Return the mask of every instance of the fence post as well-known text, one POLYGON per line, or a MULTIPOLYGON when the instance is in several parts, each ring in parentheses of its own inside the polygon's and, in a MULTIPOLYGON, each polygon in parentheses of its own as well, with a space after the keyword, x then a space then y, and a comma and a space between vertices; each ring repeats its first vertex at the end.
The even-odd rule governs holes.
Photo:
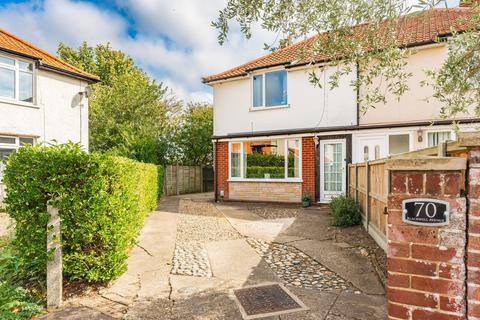
POLYGON ((355 167, 355 199, 358 203, 358 166, 356 162, 355 167))
POLYGON ((49 215, 49 218, 47 226, 47 252, 53 251, 53 257, 47 261, 47 309, 58 308, 62 303, 62 298, 63 290, 62 283, 63 279, 62 272, 62 252, 61 245, 60 222, 59 209, 47 204, 47 211, 49 215))
POLYGON ((365 173, 366 177, 365 186, 365 213, 367 220, 367 232, 369 231, 370 227, 370 161, 366 161, 368 162, 365 162, 365 173))

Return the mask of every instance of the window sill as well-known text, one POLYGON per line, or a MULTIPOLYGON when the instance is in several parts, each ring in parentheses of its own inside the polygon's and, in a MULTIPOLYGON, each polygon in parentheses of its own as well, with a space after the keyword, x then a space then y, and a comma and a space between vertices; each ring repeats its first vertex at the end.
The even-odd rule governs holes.
POLYGON ((289 183, 302 183, 303 181, 304 180, 299 178, 285 179, 252 179, 234 178, 230 178, 226 181, 231 182, 269 182, 276 183, 274 182, 289 183))
POLYGON ((249 111, 252 112, 261 111, 270 110, 281 109, 290 108, 290 104, 286 104, 284 105, 272 106, 268 106, 250 107, 249 111))
POLYGON ((25 107, 37 109, 39 109, 39 106, 32 103, 24 102, 19 101, 0 98, 0 103, 8 104, 13 105, 25 107))

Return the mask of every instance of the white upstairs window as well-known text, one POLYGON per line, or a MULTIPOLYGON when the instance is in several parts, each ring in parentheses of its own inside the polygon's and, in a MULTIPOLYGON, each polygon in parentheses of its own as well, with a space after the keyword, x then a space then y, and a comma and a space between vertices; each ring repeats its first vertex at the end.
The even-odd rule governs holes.
POLYGON ((0 56, 0 99, 12 100, 27 103, 33 103, 33 63, 4 56, 0 56))
POLYGON ((286 106, 288 104, 287 95, 287 70, 280 70, 261 74, 253 75, 252 82, 253 99, 252 104, 253 108, 286 106))

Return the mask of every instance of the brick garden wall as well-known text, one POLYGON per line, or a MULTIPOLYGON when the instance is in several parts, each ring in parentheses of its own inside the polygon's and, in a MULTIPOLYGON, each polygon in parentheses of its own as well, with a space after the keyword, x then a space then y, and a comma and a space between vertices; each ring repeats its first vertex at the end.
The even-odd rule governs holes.
POLYGON ((229 199, 232 200, 253 201, 278 202, 297 203, 301 201, 302 183, 282 182, 245 182, 229 182, 229 199))
POLYGON ((460 195, 464 186, 461 165, 463 159, 454 158, 452 166, 444 157, 422 161, 408 159, 404 161, 398 160, 388 164, 390 175, 390 192, 388 200, 388 309, 389 319, 431 320, 456 320, 465 319, 465 260, 466 224, 466 199, 460 195), (450 205, 450 224, 442 227, 429 227, 407 224, 402 221, 401 200, 413 198, 432 198, 447 201, 450 205))
POLYGON ((469 151, 469 170, 468 183, 469 217, 468 232, 467 263, 468 309, 468 315, 470 320, 480 319, 480 149, 473 149, 469 151))

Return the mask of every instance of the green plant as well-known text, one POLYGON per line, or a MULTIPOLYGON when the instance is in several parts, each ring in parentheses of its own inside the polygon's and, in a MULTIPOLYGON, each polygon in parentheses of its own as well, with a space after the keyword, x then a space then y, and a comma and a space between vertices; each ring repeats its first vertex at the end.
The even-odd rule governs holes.
POLYGON ((5 239, 0 239, 0 319, 11 320, 30 319, 33 315, 43 312, 43 307, 42 306, 43 302, 38 293, 33 290, 28 290, 21 286, 21 280, 17 277, 19 268, 24 267, 9 242, 5 239))
POLYGON ((302 199, 301 197, 302 202, 309 202, 310 204, 311 200, 311 196, 309 192, 304 192, 302 195, 302 199))
POLYGON ((165 168, 162 166, 158 166, 158 198, 159 198, 163 195, 164 187, 164 186, 165 168))
POLYGON ((45 247, 48 216, 46 209, 47 200, 60 209, 64 274, 67 278, 106 282, 121 275, 126 269, 127 254, 134 243, 147 213, 156 207, 158 195, 158 169, 155 165, 136 162, 129 159, 94 153, 85 153, 77 144, 46 146, 25 146, 9 156, 4 173, 4 182, 8 190, 5 202, 6 210, 16 223, 15 236, 12 243, 24 268, 18 268, 19 276, 27 280, 33 278, 44 284, 48 256, 45 247))
POLYGON ((347 196, 341 195, 332 199, 328 206, 331 208, 335 226, 346 227, 360 224, 362 219, 361 212, 361 208, 356 200, 347 196))

